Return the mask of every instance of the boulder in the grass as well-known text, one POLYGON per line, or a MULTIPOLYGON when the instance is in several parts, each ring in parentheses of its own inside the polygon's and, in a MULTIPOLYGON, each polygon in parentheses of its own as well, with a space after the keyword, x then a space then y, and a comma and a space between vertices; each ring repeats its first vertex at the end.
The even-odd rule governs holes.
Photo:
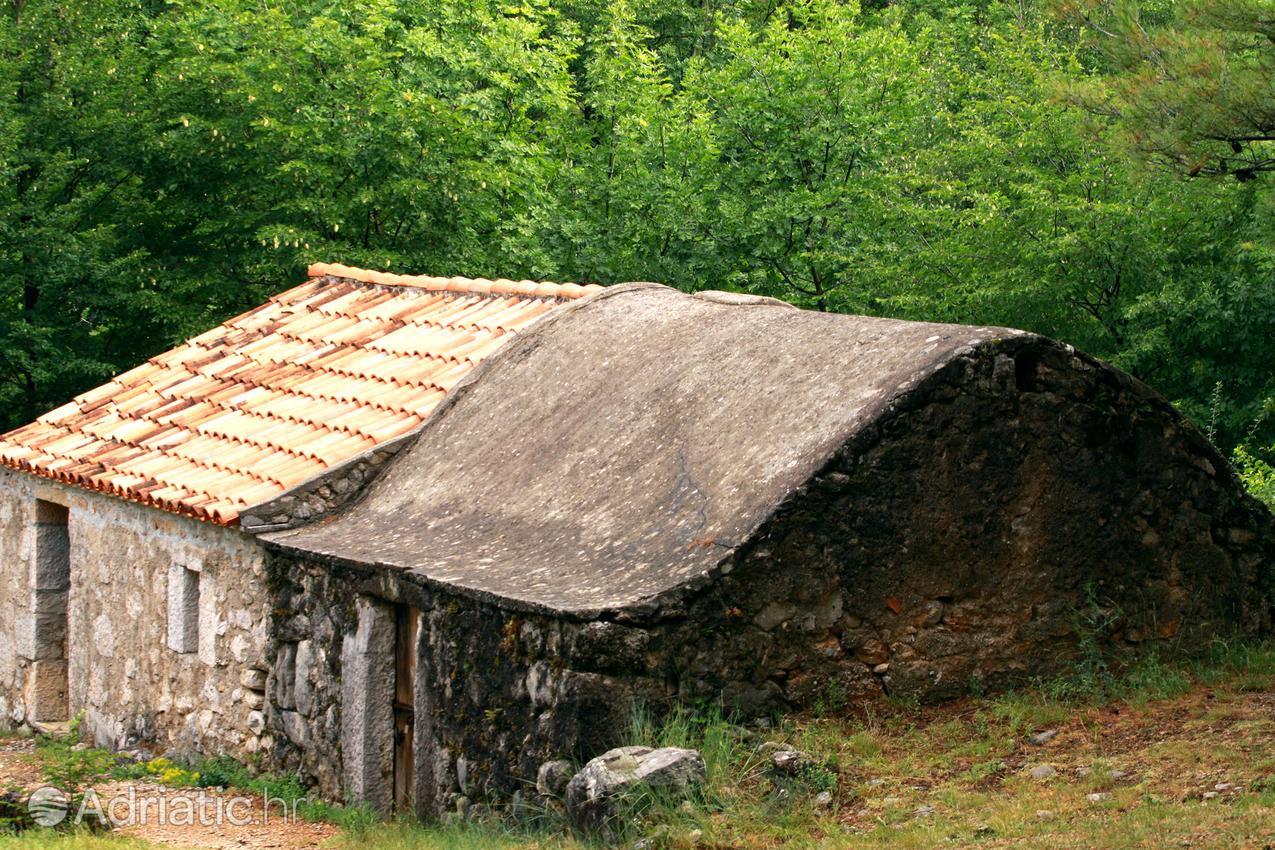
POLYGON ((637 794, 649 790, 664 794, 684 795, 703 784, 706 778, 705 762, 698 751, 671 747, 656 749, 638 746, 613 749, 590 761, 568 783, 566 791, 566 809, 573 823, 580 829, 591 832, 608 832, 626 804, 635 800, 637 794))

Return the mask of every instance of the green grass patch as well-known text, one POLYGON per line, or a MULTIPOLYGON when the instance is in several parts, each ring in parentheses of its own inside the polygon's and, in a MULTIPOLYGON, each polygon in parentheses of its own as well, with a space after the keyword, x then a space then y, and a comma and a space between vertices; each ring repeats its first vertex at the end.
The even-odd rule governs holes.
POLYGON ((15 835, 0 834, 0 850, 75 850, 158 850, 161 846, 139 839, 83 829, 70 830, 32 829, 15 835))

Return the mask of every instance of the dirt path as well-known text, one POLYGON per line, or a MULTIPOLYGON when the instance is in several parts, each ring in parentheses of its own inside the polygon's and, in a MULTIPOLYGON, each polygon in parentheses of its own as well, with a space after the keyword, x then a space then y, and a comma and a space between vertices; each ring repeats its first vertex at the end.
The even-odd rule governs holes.
MULTIPOLYGON (((338 831, 334 825, 301 821, 279 801, 272 801, 268 809, 262 796, 215 789, 174 788, 138 780, 112 780, 95 783, 85 799, 85 821, 100 820, 114 823, 111 832, 173 847, 212 850, 247 848, 251 850, 309 850, 320 847, 338 831)), ((0 740, 0 791, 20 790, 28 794, 46 784, 33 740, 20 738, 0 740)))
POLYGON ((219 793, 211 789, 175 789, 146 783, 115 783, 100 789, 103 796, 126 795, 131 784, 137 797, 155 801, 134 825, 117 828, 118 833, 173 847, 218 850, 230 848, 277 848, 281 850, 305 850, 318 847, 337 832, 335 826, 298 820, 292 811, 285 812, 281 803, 272 803, 268 812, 260 795, 219 793))

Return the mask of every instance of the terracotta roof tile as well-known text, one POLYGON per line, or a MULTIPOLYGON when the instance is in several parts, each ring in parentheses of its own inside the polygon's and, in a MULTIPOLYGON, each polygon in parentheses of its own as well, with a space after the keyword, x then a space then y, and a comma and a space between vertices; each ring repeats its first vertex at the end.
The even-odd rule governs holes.
POLYGON ((602 287, 520 281, 408 276, 319 263, 309 268, 311 280, 154 358, 0 438, 0 462, 16 468, 222 524, 235 524, 240 513, 384 442, 416 430, 459 380, 521 329, 562 302, 596 292, 602 287))

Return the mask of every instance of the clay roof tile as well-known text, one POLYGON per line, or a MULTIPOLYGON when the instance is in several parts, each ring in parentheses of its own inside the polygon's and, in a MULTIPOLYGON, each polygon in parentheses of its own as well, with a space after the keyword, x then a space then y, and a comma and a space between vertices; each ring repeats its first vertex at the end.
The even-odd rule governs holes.
POLYGON ((522 328, 562 302, 597 292, 597 286, 396 274, 333 264, 310 266, 310 280, 155 357, 0 438, 0 463, 225 525, 236 523, 240 512, 377 445, 418 428, 451 387, 522 328))

